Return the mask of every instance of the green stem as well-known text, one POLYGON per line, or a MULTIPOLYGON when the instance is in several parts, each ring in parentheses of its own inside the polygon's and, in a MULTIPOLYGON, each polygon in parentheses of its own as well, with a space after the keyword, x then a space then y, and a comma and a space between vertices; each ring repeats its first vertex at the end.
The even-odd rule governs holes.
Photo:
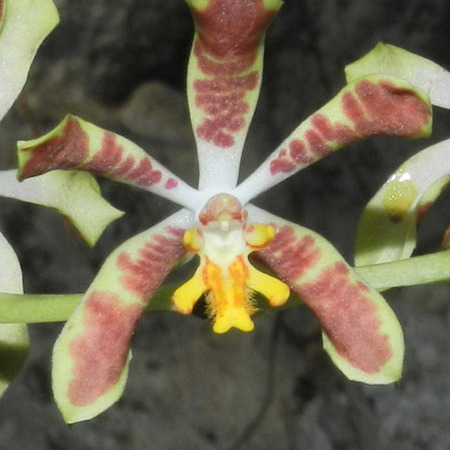
POLYGON ((355 268, 358 273, 372 286, 381 291, 395 287, 402 287, 407 286, 420 285, 450 281, 450 250, 426 255, 412 257, 407 259, 373 265, 363 266, 355 268))
MULTIPOLYGON (((66 321, 69 317, 81 299, 84 294, 50 294, 46 295, 20 294, 10 294, 0 293, 0 323, 41 323, 66 321)), ((168 285, 160 288, 153 297, 146 309, 149 312, 154 312, 171 311, 172 308, 170 299, 177 286, 173 285, 168 285)))
MULTIPOLYGON (((410 286, 450 281, 450 251, 446 251, 428 255, 413 257, 408 259, 367 266, 357 267, 356 271, 371 285, 380 291, 395 287, 410 286)), ((66 321, 82 297, 82 294, 38 295, 30 295, 6 294, 2 293, 0 297, 0 323, 34 323, 66 321)), ((159 288, 146 310, 151 312, 172 311, 170 299, 177 286, 171 285, 159 288)))

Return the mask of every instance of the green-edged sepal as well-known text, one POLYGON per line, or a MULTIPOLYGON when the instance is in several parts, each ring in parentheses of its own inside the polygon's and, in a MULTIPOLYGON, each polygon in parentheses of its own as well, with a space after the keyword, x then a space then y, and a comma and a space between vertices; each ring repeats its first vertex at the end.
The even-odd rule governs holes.
POLYGON ((138 321, 155 292, 174 266, 186 253, 181 241, 184 230, 193 224, 193 214, 183 210, 150 229, 130 239, 116 249, 107 259, 85 295, 65 325, 55 344, 53 355, 53 390, 56 402, 66 422, 72 423, 89 419, 99 414, 119 399, 125 386, 130 356, 129 349, 131 340, 138 321))
MULTIPOLYGON (((397 381, 401 377, 404 351, 404 345, 402 329, 394 313, 383 297, 360 278, 329 242, 315 232, 274 216, 266 214, 267 219, 277 226, 277 234, 274 241, 268 248, 258 252, 258 256, 281 280, 285 282, 314 313, 322 326, 324 347, 337 367, 350 379, 371 384, 385 384, 397 381)), ((249 215, 254 211, 250 208, 249 215)))

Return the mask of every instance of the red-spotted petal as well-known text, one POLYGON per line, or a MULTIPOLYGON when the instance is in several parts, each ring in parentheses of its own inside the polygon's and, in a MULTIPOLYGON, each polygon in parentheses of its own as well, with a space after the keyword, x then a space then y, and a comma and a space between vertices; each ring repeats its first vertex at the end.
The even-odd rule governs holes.
POLYGON ((145 189, 182 205, 195 209, 198 203, 199 193, 180 179, 151 157, 142 149, 122 136, 103 129, 74 116, 68 116, 56 128, 44 136, 34 140, 18 142, 19 178, 24 179, 45 173, 55 169, 72 170, 77 169, 104 176, 125 183, 145 189))
POLYGON ((188 97, 192 123, 196 139, 200 166, 200 189, 216 188, 220 191, 232 188, 236 185, 241 155, 246 135, 255 107, 260 89, 263 59, 263 39, 266 28, 281 6, 281 0, 187 0, 194 18, 196 30, 188 68, 188 97))
POLYGON ((323 329, 324 348, 338 367, 348 378, 372 384, 382 384, 394 382, 401 377, 404 349, 403 336, 401 328, 392 310, 380 294, 365 283, 343 259, 330 243, 316 233, 292 223, 268 214, 262 214, 249 205, 249 214, 254 216, 259 214, 258 220, 262 219, 261 215, 278 227, 276 238, 269 247, 257 253, 258 257, 270 267, 280 279, 286 283, 313 312, 318 319, 323 329))
POLYGON ((129 348, 134 329, 147 303, 174 266, 185 254, 182 238, 185 229, 193 225, 193 214, 182 210, 150 229, 132 238, 117 248, 108 258, 79 305, 67 322, 55 345, 53 355, 53 388, 56 401, 66 421, 71 423, 89 419, 97 415, 114 403, 121 395, 125 385, 130 357, 129 348))
POLYGON ((386 135, 413 138, 427 136, 431 130, 431 109, 427 100, 409 84, 401 79, 385 75, 372 75, 349 83, 337 96, 305 121, 281 144, 257 170, 234 191, 233 195, 237 196, 244 203, 265 190, 287 178, 306 166, 355 141, 378 135, 386 135))

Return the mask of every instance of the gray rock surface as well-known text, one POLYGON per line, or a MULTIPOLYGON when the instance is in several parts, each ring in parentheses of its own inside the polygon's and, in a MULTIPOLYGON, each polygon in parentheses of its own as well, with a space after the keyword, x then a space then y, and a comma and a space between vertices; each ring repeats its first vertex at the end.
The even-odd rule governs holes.
MULTIPOLYGON (((213 335, 209 324, 193 317, 164 314, 143 317, 134 340, 134 354, 127 388, 120 402, 95 420, 67 427, 63 422, 52 400, 49 375, 51 348, 62 324, 31 325, 32 351, 25 369, 0 402, 0 449, 92 450, 96 449, 217 450, 385 450, 447 450, 450 446, 450 333, 449 286, 398 289, 386 294, 404 328, 407 347, 404 376, 398 386, 367 386, 347 381, 331 364, 321 349, 320 328, 309 312, 303 307, 257 318, 255 332, 248 334, 233 331, 223 336, 213 335)), ((192 36, 192 26, 188 11, 182 0, 81 0, 76 2, 57 0, 62 22, 38 54, 22 98, 0 126, 2 138, 0 160, 2 169, 14 167, 14 141, 33 137, 34 127, 44 133, 70 112, 134 140, 193 185, 198 177, 184 91, 185 68, 192 36)), ((299 122, 327 101, 343 84, 343 66, 362 55, 380 40, 423 54, 450 68, 449 43, 450 3, 444 0, 417 0, 385 2, 366 0, 288 0, 267 35, 263 90, 247 143, 242 174, 249 174, 299 122)), ((394 168, 409 155, 449 134, 450 116, 444 111, 436 112, 434 136, 427 142, 378 139, 352 146, 311 167, 262 196, 257 203, 271 211, 321 232, 351 261, 357 219, 365 203, 394 168)), ((21 257, 27 292, 83 292, 110 251, 119 243, 174 211, 176 207, 150 194, 102 180, 102 190, 116 207, 126 210, 127 215, 109 228, 93 250, 87 248, 55 213, 3 199, 0 214, 1 226, 21 257)), ((424 223, 419 251, 434 251, 450 218, 444 198, 424 223)))

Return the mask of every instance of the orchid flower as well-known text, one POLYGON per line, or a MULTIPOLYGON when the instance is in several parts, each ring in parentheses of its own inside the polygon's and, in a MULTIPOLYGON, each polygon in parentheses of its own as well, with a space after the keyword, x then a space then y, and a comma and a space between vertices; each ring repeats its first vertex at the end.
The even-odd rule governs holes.
MULTIPOLYGON (((0 196, 12 198, 51 207, 58 210, 73 222, 88 243, 93 244, 110 222, 123 214, 103 200, 99 193, 99 188, 95 180, 90 174, 73 172, 63 172, 59 171, 21 183, 17 181, 16 170, 0 171, 0 196), (86 210, 86 202, 91 205, 86 210)), ((23 88, 34 56, 40 44, 58 22, 58 15, 52 0, 0 0, 0 119, 1 121, 23 88)), ((2 357, 0 365, 0 395, 4 392, 10 381, 20 369, 26 357, 28 349, 28 335, 26 325, 20 323, 0 324, 0 350, 2 357)), ((22 273, 17 256, 4 236, 0 233, 0 289, 1 293, 23 294, 22 273)))
MULTIPOLYGON (((422 150, 407 160, 397 169, 369 202, 361 218, 358 231, 355 264, 360 265, 375 264, 409 258, 416 247, 416 228, 450 180, 450 161, 448 157, 450 150, 450 138, 422 150)), ((433 105, 450 109, 450 72, 431 61, 397 47, 380 43, 370 52, 359 60, 346 67, 347 81, 371 74, 384 73, 399 77, 427 92, 433 105)), ((433 258, 433 265, 447 265, 447 254, 443 252, 433 258)))
POLYGON ((251 332, 254 326, 252 316, 257 310, 256 293, 262 294, 271 308, 286 304, 291 290, 311 309, 322 325, 324 346, 333 361, 348 378, 368 383, 391 383, 401 376, 404 347, 401 328, 393 312, 381 295, 361 279, 329 242, 315 232, 275 216, 249 203, 256 196, 314 162, 354 141, 382 134, 412 138, 426 136, 430 130, 430 107, 424 95, 401 79, 384 74, 360 78, 348 84, 328 103, 297 127, 252 175, 238 185, 239 165, 246 135, 255 107, 261 83, 264 32, 282 4, 280 0, 187 0, 194 19, 196 30, 188 68, 187 89, 191 120, 196 142, 200 173, 198 189, 191 187, 126 138, 102 129, 75 116, 69 116, 51 132, 36 140, 19 143, 20 180, 58 169, 86 171, 150 191, 182 206, 180 211, 122 244, 108 258, 61 332, 53 351, 53 388, 56 401, 66 421, 70 423, 89 419, 106 409, 120 397, 125 385, 131 355, 128 349, 138 320, 169 273, 188 254, 198 256, 199 266, 192 278, 174 292, 170 309, 188 315, 205 293, 206 310, 216 334, 233 328, 251 332), (250 253, 266 266, 268 271, 260 271, 249 260, 250 253))

